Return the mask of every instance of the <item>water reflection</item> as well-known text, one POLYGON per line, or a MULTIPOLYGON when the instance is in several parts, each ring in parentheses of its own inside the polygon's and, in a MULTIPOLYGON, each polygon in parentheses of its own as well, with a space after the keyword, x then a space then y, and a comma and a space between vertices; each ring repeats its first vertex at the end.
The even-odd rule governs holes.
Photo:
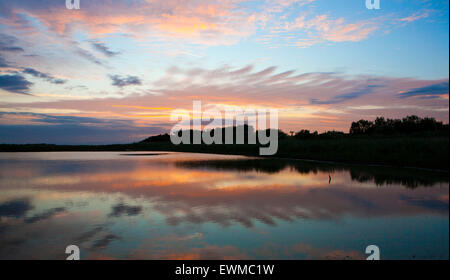
POLYGON ((134 155, 108 152, 102 153, 65 153, 34 153, 0 154, 0 258, 64 258, 65 245, 76 244, 82 248, 82 258, 153 258, 157 259, 258 258, 320 258, 364 258, 364 249, 369 242, 387 248, 383 251, 385 258, 448 258, 448 210, 449 198, 447 174, 418 170, 349 166, 268 159, 264 160, 233 156, 164 153, 156 155, 134 155))
POLYGON ((352 180, 363 183, 368 182, 373 182, 378 186, 399 184, 409 188, 415 188, 421 186, 432 186, 441 183, 448 183, 448 173, 440 172, 430 172, 429 170, 406 168, 395 168, 378 166, 338 165, 331 163, 325 163, 309 161, 293 160, 261 159, 244 159, 240 160, 214 160, 192 161, 182 161, 177 163, 177 166, 185 168, 192 168, 240 171, 245 172, 254 171, 266 173, 278 173, 287 169, 296 171, 301 174, 307 174, 311 173, 316 174, 320 172, 325 173, 343 172, 348 171, 352 180))

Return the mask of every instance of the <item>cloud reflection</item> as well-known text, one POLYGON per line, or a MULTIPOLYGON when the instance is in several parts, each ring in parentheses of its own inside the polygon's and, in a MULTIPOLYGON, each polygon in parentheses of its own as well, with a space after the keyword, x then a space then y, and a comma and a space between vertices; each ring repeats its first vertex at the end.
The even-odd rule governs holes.
MULTIPOLYGON (((68 244, 79 244, 88 258, 220 259, 237 258, 241 259, 262 256, 264 251, 272 258, 358 259, 362 256, 352 248, 319 246, 299 241, 291 242, 289 247, 257 248, 250 249, 238 244, 216 243, 210 238, 224 238, 223 234, 237 230, 254 235, 255 241, 264 236, 270 239, 270 231, 305 223, 323 223, 331 228, 350 217, 357 220, 378 219, 414 219, 424 216, 448 220, 448 177, 444 174, 425 171, 339 165, 277 160, 263 160, 232 156, 168 153, 156 156, 124 156, 112 152, 101 153, 91 158, 76 154, 68 160, 57 153, 39 154, 33 160, 14 159, 0 160, 1 193, 5 196, 0 204, 0 244, 5 247, 0 251, 0 259, 13 252, 16 258, 33 258, 25 252, 16 250, 29 245, 30 235, 37 239, 59 236, 68 244), (329 175, 334 179, 329 185, 329 175), (41 156, 49 158, 42 161, 41 156)), ((47 256, 60 258, 63 250, 57 246, 50 251, 43 242, 30 251, 37 253, 44 247, 47 256)))
POLYGON ((125 204, 121 203, 118 204, 113 206, 112 209, 111 213, 108 215, 111 217, 119 217, 123 215, 132 216, 139 215, 142 211, 142 207, 140 206, 129 206, 125 204))
POLYGON ((22 217, 29 211, 34 208, 33 207, 29 199, 14 199, 16 200, 5 201, 7 202, 0 203, 0 217, 9 217, 20 218, 22 217))

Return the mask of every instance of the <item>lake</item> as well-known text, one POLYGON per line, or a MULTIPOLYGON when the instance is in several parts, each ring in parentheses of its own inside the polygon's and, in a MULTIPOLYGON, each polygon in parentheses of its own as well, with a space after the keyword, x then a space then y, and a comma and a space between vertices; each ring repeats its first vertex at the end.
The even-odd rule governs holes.
POLYGON ((381 259, 449 259, 449 174, 416 169, 398 169, 390 167, 363 166, 276 159, 262 159, 237 156, 159 152, 37 152, 33 153, 0 153, 0 259, 66 259, 65 248, 69 245, 77 245, 81 252, 81 259, 366 259, 365 248, 369 245, 378 245, 381 259))

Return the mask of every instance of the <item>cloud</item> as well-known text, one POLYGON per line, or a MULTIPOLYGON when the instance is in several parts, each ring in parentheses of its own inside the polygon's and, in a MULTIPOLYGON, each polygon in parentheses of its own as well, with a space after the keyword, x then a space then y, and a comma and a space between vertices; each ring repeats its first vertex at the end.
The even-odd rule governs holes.
MULTIPOLYGON (((376 30, 387 26, 386 19, 391 20, 397 24, 424 17, 424 14, 415 14, 410 17, 396 19, 392 16, 379 17, 366 20, 352 20, 323 13, 312 15, 315 5, 310 5, 310 12, 304 6, 315 2, 315 0, 284 0, 256 2, 247 0, 195 0, 179 1, 175 0, 163 1, 159 0, 153 1, 138 0, 134 1, 110 1, 106 0, 84 1, 82 9, 76 11, 68 10, 57 0, 49 0, 38 6, 31 0, 23 0, 18 3, 12 3, 4 8, 3 15, 5 24, 17 29, 25 28, 21 25, 17 26, 17 21, 24 15, 35 20, 62 37, 70 37, 76 31, 85 32, 91 38, 103 38, 112 34, 123 34, 139 41, 144 41, 153 38, 161 39, 171 43, 176 42, 210 45, 228 45, 235 44, 260 32, 271 31, 265 34, 267 40, 277 40, 275 46, 286 45, 304 48, 324 43, 357 42, 369 38, 376 30), (294 9, 298 9, 302 14, 293 20, 289 20, 294 9)), ((108 57, 113 57, 120 53, 111 50, 103 42, 91 39, 91 46, 97 51, 108 57)), ((101 66, 101 61, 85 50, 77 50, 78 54, 101 66)))
MULTIPOLYGON (((330 19, 327 14, 321 14, 309 18, 305 15, 301 15, 292 21, 281 22, 273 28, 275 32, 280 33, 299 32, 303 31, 304 35, 286 36, 291 41, 295 41, 291 44, 301 48, 311 47, 317 44, 328 42, 357 42, 366 39, 376 30, 380 27, 379 20, 367 20, 348 23, 344 18, 330 19)), ((281 37, 276 37, 277 40, 283 39, 282 35, 281 37)))
POLYGON ((378 30, 382 29, 386 34, 392 26, 399 25, 401 26, 406 24, 429 16, 428 12, 416 13, 410 16, 398 19, 391 15, 363 20, 359 20, 351 22, 342 17, 337 18, 333 18, 326 14, 318 14, 314 16, 306 12, 291 20, 278 19, 271 28, 273 34, 264 40, 267 45, 274 39, 281 41, 286 41, 285 44, 302 48, 307 48, 319 44, 328 43, 351 42, 358 42, 366 39, 378 30), (276 37, 274 34, 278 34, 276 37))
POLYGON ((7 67, 9 67, 9 65, 7 61, 2 57, 0 55, 0 68, 7 67))
POLYGON ((63 84, 67 82, 67 80, 55 78, 49 74, 43 73, 31 68, 25 68, 22 73, 31 75, 38 78, 41 78, 51 83, 56 84, 63 84))
POLYGON ((130 76, 123 77, 119 75, 109 75, 109 76, 112 81, 112 85, 122 88, 123 87, 131 85, 141 85, 142 83, 142 82, 139 77, 135 76, 130 76))
POLYGON ((0 51, 16 52, 22 52, 24 51, 23 48, 19 47, 12 47, 0 46, 0 51))
POLYGON ((327 15, 319 15, 314 18, 310 20, 305 22, 304 25, 307 29, 316 31, 318 37, 326 41, 337 42, 353 41, 352 42, 360 41, 367 38, 377 27, 373 22, 363 21, 355 23, 345 23, 345 19, 341 18, 335 20, 329 19, 327 15))
POLYGON ((313 2, 317 0, 272 0, 270 1, 266 1, 265 5, 268 6, 264 9, 268 12, 280 13, 284 11, 285 9, 294 5, 300 6, 300 7, 313 2))
POLYGON ((22 52, 25 50, 24 49, 18 46, 14 46, 17 41, 17 39, 13 36, 5 34, 0 34, 0 51, 9 52, 22 52))
POLYGON ((130 143, 139 141, 151 135, 166 133, 168 129, 158 126, 138 127, 134 125, 113 127, 82 124, 80 125, 75 124, 47 125, 38 125, 34 124, 28 125, 4 125, 0 124, 0 143, 12 143, 16 144, 37 143, 62 144, 71 144, 75 145, 82 144, 101 144, 124 143, 130 143))
POLYGON ((413 22, 423 18, 426 18, 430 15, 426 12, 422 13, 418 13, 418 12, 406 17, 398 19, 398 21, 410 23, 411 22, 413 22))
POLYGON ((167 132, 168 128, 163 125, 152 125, 140 126, 134 123, 134 120, 113 119, 86 117, 42 114, 23 112, 0 112, 0 143, 44 143, 67 144, 100 144, 123 143, 129 143, 142 140, 148 136, 167 132), (27 134, 27 137, 22 136, 27 134))
POLYGON ((335 104, 344 102, 349 100, 358 98, 364 95, 372 93, 375 88, 382 87, 381 85, 368 85, 363 88, 363 89, 355 91, 348 93, 337 95, 328 100, 324 101, 320 101, 316 99, 315 98, 311 99, 311 104, 335 104))
POLYGON ((85 50, 81 48, 77 48, 75 52, 76 53, 80 56, 98 65, 103 65, 102 61, 101 61, 94 55, 88 51, 85 50))
POLYGON ((117 55, 121 53, 119 52, 115 52, 110 50, 104 43, 100 42, 98 42, 92 41, 91 44, 96 50, 104 54, 105 56, 112 57, 117 55))
MULTIPOLYGON (((433 84, 448 83, 448 79, 430 80, 377 76, 358 76, 335 72, 321 72, 299 73, 293 70, 281 71, 275 66, 258 69, 255 65, 245 65, 238 67, 225 65, 215 68, 206 68, 196 67, 192 68, 170 67, 156 80, 151 85, 151 91, 145 91, 141 94, 131 94, 123 97, 93 98, 82 100, 66 100, 34 103, 30 101, 17 103, 0 102, 0 107, 6 112, 24 112, 43 113, 48 115, 59 114, 63 111, 65 116, 39 117, 35 120, 29 120, 28 124, 43 124, 43 122, 55 122, 64 126, 72 121, 74 125, 93 126, 89 119, 69 118, 68 113, 74 111, 78 117, 92 117, 96 119, 105 119, 109 121, 100 125, 103 130, 93 133, 85 128, 76 128, 77 132, 91 133, 88 137, 105 133, 106 127, 112 131, 109 140, 124 141, 124 137, 118 135, 111 126, 121 120, 121 127, 127 131, 123 136, 139 135, 137 126, 153 128, 149 131, 166 131, 175 124, 169 120, 172 109, 183 109, 192 110, 192 100, 201 100, 204 108, 214 105, 223 110, 228 107, 238 106, 248 108, 275 108, 279 110, 280 128, 284 130, 308 129, 322 131, 333 129, 347 130, 352 121, 360 119, 373 119, 375 115, 393 118, 399 118, 412 114, 433 117, 443 121, 448 121, 448 97, 436 95, 435 99, 402 98, 398 93, 410 89, 422 88, 433 84), (154 110, 156 103, 160 109, 154 110)), ((1 123, 12 124, 19 120, 5 115, 1 123)), ((56 136, 45 128, 48 134, 47 138, 56 136)), ((9 132, 20 130, 16 127, 9 132)), ((73 136, 75 140, 82 137, 73 136)))
POLYGON ((10 75, 0 75, 0 89, 14 93, 27 94, 28 91, 30 87, 33 83, 32 83, 28 81, 22 76, 18 74, 14 74, 10 75))
POLYGON ((223 44, 229 44, 253 33, 255 24, 255 17, 241 5, 244 1, 227 0, 151 1, 138 0, 134 1, 112 1, 107 0, 89 1, 82 2, 82 9, 75 11, 66 9, 64 3, 58 0, 50 0, 38 5, 33 0, 25 0, 18 2, 12 2, 6 7, 2 7, 1 13, 4 18, 4 22, 17 28, 23 28, 22 24, 17 26, 17 19, 21 14, 25 14, 29 17, 36 19, 51 30, 61 35, 71 34, 73 30, 84 30, 91 34, 100 35, 116 33, 132 34, 136 36, 152 36, 162 38, 181 38, 197 43, 210 45, 223 44))
POLYGON ((407 98, 417 96, 423 96, 421 97, 429 96, 433 96, 448 95, 449 93, 449 82, 447 81, 448 82, 443 82, 413 89, 406 91, 401 92, 397 95, 401 98, 407 98))
POLYGON ((72 116, 56 115, 42 114, 38 113, 20 112, 0 112, 0 117, 6 115, 11 115, 16 118, 25 117, 30 117, 27 119, 38 124, 66 125, 68 124, 83 125, 87 125, 91 124, 98 125, 115 126, 115 127, 131 125, 132 123, 131 121, 127 120, 107 119, 86 117, 72 116))

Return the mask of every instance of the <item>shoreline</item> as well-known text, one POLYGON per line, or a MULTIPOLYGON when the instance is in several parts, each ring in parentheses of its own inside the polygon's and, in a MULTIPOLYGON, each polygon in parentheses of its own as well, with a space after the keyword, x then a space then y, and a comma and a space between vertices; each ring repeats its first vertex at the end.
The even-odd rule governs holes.
POLYGON ((449 170, 441 169, 426 168, 422 167, 408 166, 399 166, 387 164, 362 163, 353 163, 349 162, 331 161, 322 160, 306 159, 292 158, 278 157, 273 157, 273 159, 290 160, 295 160, 309 162, 327 164, 343 165, 358 166, 374 167, 391 168, 413 169, 418 170, 433 172, 445 173, 449 173, 449 170))
MULTIPOLYGON (((330 159, 329 160, 321 159, 290 157, 276 155, 272 156, 262 156, 249 153, 229 153, 222 151, 189 150, 184 150, 181 148, 187 146, 172 146, 176 149, 159 149, 150 144, 117 144, 95 145, 67 145, 45 144, 0 144, 0 153, 22 153, 45 152, 158 152, 158 154, 151 154, 152 156, 162 154, 169 152, 190 153, 211 154, 237 156, 244 156, 262 159, 274 159, 292 161, 300 161, 324 164, 358 166, 392 168, 410 169, 442 173, 449 173, 449 169, 434 168, 405 165, 397 165, 389 163, 381 163, 350 161, 342 161, 330 159), (10 147, 18 148, 20 149, 8 150, 3 149, 7 146, 10 147), (19 148, 32 147, 36 149, 21 149, 19 148), (136 147, 145 148, 146 149, 131 149, 136 147), (44 149, 43 147, 50 148, 54 149, 44 149)), ((134 155, 132 154, 122 154, 125 156, 134 155)), ((144 156, 147 154, 139 154, 139 156, 144 156)))

